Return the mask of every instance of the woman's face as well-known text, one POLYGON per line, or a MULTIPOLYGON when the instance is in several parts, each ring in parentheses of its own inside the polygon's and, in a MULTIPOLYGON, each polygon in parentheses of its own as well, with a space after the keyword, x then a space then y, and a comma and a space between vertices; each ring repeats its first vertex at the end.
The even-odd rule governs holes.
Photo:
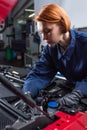
POLYGON ((61 41, 63 34, 62 34, 60 29, 58 25, 55 23, 51 23, 41 22, 37 22, 37 27, 39 32, 41 33, 43 40, 45 40, 49 46, 54 46, 54 45, 59 43, 61 41))

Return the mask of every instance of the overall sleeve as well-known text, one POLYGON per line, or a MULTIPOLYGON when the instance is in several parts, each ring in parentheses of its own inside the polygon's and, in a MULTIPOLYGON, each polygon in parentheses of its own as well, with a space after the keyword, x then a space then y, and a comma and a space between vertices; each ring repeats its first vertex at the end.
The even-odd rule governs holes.
POLYGON ((40 59, 38 59, 40 60, 36 62, 32 70, 30 71, 32 72, 29 72, 26 78, 23 88, 23 92, 25 92, 30 91, 32 96, 32 97, 36 97, 39 91, 44 88, 48 85, 55 75, 56 74, 56 70, 53 63, 52 59, 49 52, 48 48, 46 46, 46 49, 45 47, 42 55, 40 59))
POLYGON ((75 90, 80 90, 83 95, 83 96, 87 96, 87 77, 84 77, 86 78, 81 81, 77 81, 75 85, 75 90))

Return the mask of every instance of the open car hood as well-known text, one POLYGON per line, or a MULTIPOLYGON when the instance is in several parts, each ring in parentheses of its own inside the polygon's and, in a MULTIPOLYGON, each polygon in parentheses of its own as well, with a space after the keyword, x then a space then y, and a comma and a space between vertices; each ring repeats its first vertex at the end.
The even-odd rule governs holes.
POLYGON ((9 14, 17 3, 19 1, 17 0, 0 0, 0 24, 1 30, 0 31, 2 31, 5 25, 4 26, 5 22, 5 21, 9 14))

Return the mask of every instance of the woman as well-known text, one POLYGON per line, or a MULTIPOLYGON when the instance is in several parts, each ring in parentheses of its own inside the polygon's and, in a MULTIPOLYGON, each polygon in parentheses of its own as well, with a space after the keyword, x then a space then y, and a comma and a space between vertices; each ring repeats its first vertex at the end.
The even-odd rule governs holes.
POLYGON ((81 32, 70 29, 71 23, 65 11, 59 6, 55 4, 50 4, 43 6, 43 7, 35 18, 35 21, 37 24, 38 31, 41 33, 43 39, 47 44, 45 47, 42 55, 38 62, 37 62, 32 70, 27 76, 24 84, 23 91, 25 92, 29 91, 31 93, 32 97, 36 97, 41 89, 46 87, 52 80, 58 71, 65 76, 68 80, 74 84, 74 88, 72 92, 59 99, 58 100, 61 105, 70 105, 77 104, 80 100, 83 97, 87 96, 87 54, 86 56, 87 48, 87 33, 83 32, 81 32))

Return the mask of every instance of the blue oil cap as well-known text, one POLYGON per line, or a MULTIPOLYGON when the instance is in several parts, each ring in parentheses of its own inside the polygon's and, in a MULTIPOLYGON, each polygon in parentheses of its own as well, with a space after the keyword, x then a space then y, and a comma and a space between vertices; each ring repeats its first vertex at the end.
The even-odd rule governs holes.
POLYGON ((49 108, 53 108, 54 109, 58 107, 58 103, 55 101, 50 101, 49 103, 48 101, 48 106, 49 108))

